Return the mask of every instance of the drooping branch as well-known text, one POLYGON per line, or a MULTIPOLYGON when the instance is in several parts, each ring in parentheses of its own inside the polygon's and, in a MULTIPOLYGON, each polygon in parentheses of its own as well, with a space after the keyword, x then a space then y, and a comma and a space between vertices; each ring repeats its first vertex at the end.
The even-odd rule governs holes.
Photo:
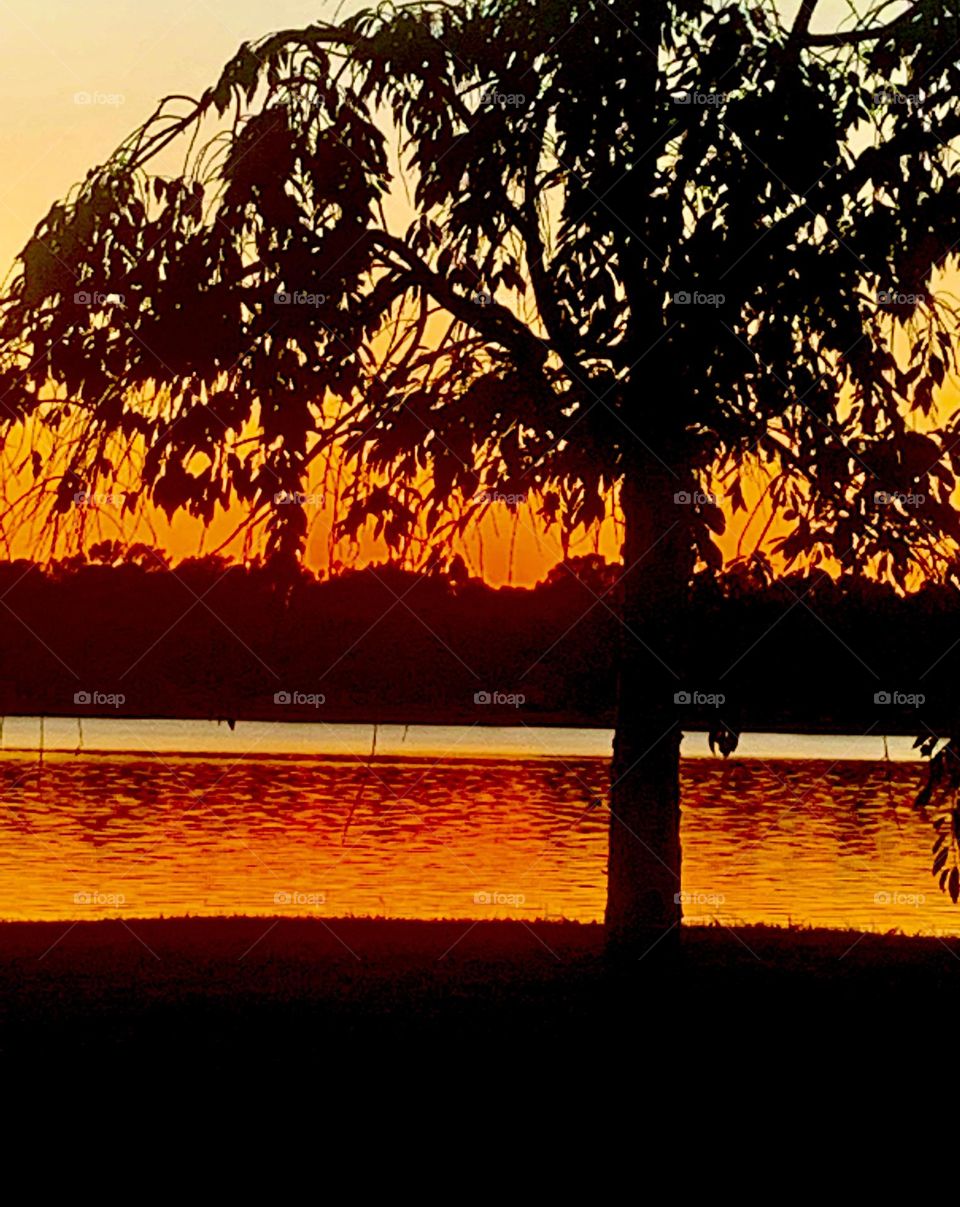
POLYGON ((305 28, 279 31, 256 43, 244 43, 225 67, 217 83, 206 90, 198 100, 182 96, 171 96, 164 99, 151 116, 118 153, 125 171, 133 171, 153 160, 168 146, 201 122, 213 109, 223 116, 236 89, 246 90, 251 97, 261 70, 278 52, 292 46, 304 49, 314 49, 325 46, 349 52, 355 51, 363 40, 358 32, 346 23, 340 26, 318 23, 305 28), (187 101, 192 107, 183 116, 177 117, 165 111, 171 101, 187 101))

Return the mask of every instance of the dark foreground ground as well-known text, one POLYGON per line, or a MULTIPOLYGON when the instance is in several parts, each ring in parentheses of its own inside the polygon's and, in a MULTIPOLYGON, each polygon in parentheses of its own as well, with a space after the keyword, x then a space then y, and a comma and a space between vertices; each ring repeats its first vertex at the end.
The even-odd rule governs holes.
POLYGON ((888 1037, 927 1031, 934 1019, 953 1018, 960 1004, 960 940, 863 935, 852 932, 710 927, 685 929, 679 955, 662 959, 657 952, 619 968, 604 960, 600 927, 562 923, 420 922, 227 918, 0 924, 0 1058, 8 1069, 123 1068, 139 1074, 282 1068, 299 1076, 397 1059, 436 1060, 453 1072, 490 1053, 524 1063, 542 1058, 580 1072, 595 1065, 651 1075, 667 1062, 675 1076, 678 1062, 740 1071, 751 1061, 772 1075, 782 1058, 827 1042, 844 1055, 889 1050, 888 1037))

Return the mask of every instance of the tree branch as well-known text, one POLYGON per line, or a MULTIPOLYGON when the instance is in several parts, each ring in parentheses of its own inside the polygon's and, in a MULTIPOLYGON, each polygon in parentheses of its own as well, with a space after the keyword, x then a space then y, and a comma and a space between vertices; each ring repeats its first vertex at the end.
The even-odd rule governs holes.
POLYGON ((914 6, 884 25, 845 32, 814 34, 804 31, 803 42, 805 46, 836 47, 853 46, 872 41, 884 41, 909 23, 916 14, 918 6, 914 6))
POLYGON ((371 231, 371 238, 376 245, 400 258, 411 280, 456 318, 477 330, 487 338, 505 347, 521 360, 541 369, 547 360, 549 346, 535 335, 509 308, 491 299, 482 304, 473 302, 457 293, 446 279, 431 269, 403 240, 384 231, 371 231))
POLYGON ((761 237, 763 241, 773 238, 784 249, 803 227, 819 217, 832 229, 829 210, 846 198, 855 198, 860 189, 870 182, 881 165, 924 150, 933 151, 960 136, 960 113, 947 115, 936 129, 919 132, 912 129, 904 130, 891 138, 881 148, 869 147, 861 153, 843 176, 825 180, 797 205, 769 228, 761 237))
POLYGON ((788 57, 793 53, 797 53, 803 43, 809 39, 809 27, 820 0, 802 0, 799 10, 787 40, 785 47, 788 57))
POLYGON ((537 159, 531 156, 525 180, 522 202, 515 210, 515 222, 526 245, 526 258, 530 281, 539 314, 549 338, 568 372, 575 378, 584 375, 577 359, 575 333, 566 321, 548 268, 546 247, 540 228, 540 219, 536 204, 538 195, 536 181, 537 159))

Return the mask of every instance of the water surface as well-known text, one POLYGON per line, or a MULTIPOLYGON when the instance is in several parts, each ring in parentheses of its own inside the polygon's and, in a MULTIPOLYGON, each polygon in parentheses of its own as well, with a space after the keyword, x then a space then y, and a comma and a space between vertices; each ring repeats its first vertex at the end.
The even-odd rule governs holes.
MULTIPOLYGON (((607 788, 609 734, 564 730, 379 730, 374 761, 371 727, 222 726, 185 722, 83 722, 84 747, 77 753, 77 721, 45 722, 45 754, 9 746, 37 744, 39 721, 6 720, 0 774, 0 918, 53 919, 105 916, 308 914, 467 919, 491 917, 601 919, 604 903, 608 814, 604 806, 588 808, 607 788)), ((960 912, 941 895, 929 873, 931 829, 910 805, 922 773, 907 739, 890 739, 888 762, 880 739, 752 735, 731 761, 689 756, 683 762, 684 901, 688 921, 797 923, 960 936, 960 912), (781 755, 798 749, 819 752, 818 758, 781 755)), ((707 750, 702 734, 686 743, 691 754, 707 750)))

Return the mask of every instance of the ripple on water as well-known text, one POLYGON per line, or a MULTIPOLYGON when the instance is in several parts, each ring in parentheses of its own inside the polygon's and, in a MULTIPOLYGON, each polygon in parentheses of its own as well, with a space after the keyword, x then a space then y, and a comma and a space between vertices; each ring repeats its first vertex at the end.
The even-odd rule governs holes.
MULTIPOLYGON (((53 755, 39 773, 34 756, 6 753, 0 763, 0 918, 38 918, 195 914, 368 914, 427 918, 528 917, 602 918, 605 889, 607 813, 585 806, 606 790, 608 766, 598 758, 376 762, 221 758, 121 755, 53 755)), ((960 935, 960 912, 940 893, 930 871, 931 828, 910 806, 922 771, 916 764, 783 759, 687 760, 683 768, 684 911, 689 921, 797 923, 960 935)))

